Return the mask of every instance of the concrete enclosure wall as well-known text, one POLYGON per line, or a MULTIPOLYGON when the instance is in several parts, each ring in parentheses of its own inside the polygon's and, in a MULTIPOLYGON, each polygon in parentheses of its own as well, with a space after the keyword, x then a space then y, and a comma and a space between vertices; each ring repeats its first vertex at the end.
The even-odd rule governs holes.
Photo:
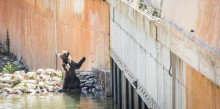
POLYGON ((201 4, 207 4, 208 0, 197 0, 193 1, 177 0, 179 1, 171 0, 163 0, 162 9, 162 18, 155 18, 146 14, 134 7, 125 0, 108 0, 110 7, 110 36, 111 56, 113 59, 121 69, 125 76, 129 79, 132 74, 130 83, 136 80, 138 81, 138 86, 136 89, 137 92, 144 92, 140 91, 140 87, 146 90, 143 98, 150 104, 152 108, 175 109, 196 109, 194 108, 206 109, 210 108, 217 109, 219 108, 220 92, 219 93, 220 79, 220 52, 218 48, 219 42, 219 30, 215 30, 219 28, 219 21, 218 13, 220 8, 216 5, 217 1, 204 6, 201 4), (204 14, 208 8, 211 8, 212 16, 208 18, 204 14), (209 28, 212 30, 207 30, 207 34, 200 34, 206 31, 201 28, 209 28), (200 16, 194 15, 196 14, 194 13, 202 15, 200 16), (207 88, 201 92, 202 88, 207 88), (196 22, 201 20, 201 23, 196 22), (194 30, 194 33, 189 31, 194 30), (197 10, 198 7, 200 11, 197 10))
POLYGON ((61 68, 61 62, 60 58, 56 59, 56 54, 64 50, 70 51, 73 60, 78 61, 84 56, 87 58, 86 62, 82 66, 81 70, 90 70, 92 66, 98 67, 107 68, 109 64, 109 5, 101 0, 0 0, 0 41, 3 42, 6 36, 6 30, 8 29, 11 40, 11 52, 16 54, 19 57, 23 56, 23 61, 27 64, 34 69, 43 68, 56 68, 56 64, 58 61, 58 68, 61 68))

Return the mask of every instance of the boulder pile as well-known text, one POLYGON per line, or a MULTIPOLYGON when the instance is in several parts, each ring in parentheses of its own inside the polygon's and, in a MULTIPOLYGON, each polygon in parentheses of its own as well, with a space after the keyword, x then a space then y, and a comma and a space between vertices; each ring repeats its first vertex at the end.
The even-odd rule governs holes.
POLYGON ((6 95, 9 94, 16 94, 33 93, 42 93, 53 92, 62 87, 62 75, 61 71, 56 71, 52 69, 45 69, 47 70, 40 69, 36 70, 38 71, 29 72, 25 73, 24 71, 17 71, 12 74, 8 74, 0 73, 0 94, 6 95))

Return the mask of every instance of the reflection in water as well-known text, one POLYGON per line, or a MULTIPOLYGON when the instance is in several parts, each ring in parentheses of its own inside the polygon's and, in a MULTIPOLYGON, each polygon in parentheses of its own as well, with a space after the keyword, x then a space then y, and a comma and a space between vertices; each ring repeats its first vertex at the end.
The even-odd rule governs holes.
POLYGON ((4 108, 15 109, 21 109, 19 108, 26 109, 70 109, 116 109, 116 105, 115 107, 112 102, 112 98, 108 97, 98 96, 86 94, 81 94, 61 93, 47 93, 49 94, 41 95, 33 95, 29 94, 23 95, 10 95, 6 96, 0 95, 0 109, 6 109, 4 108))

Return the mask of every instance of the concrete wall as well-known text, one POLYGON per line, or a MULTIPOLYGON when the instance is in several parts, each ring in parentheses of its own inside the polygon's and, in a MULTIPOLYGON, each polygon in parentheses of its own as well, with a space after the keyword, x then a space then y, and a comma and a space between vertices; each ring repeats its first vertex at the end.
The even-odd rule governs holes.
MULTIPOLYGON (((86 61, 82 66, 81 70, 90 70, 92 66, 99 67, 108 68, 109 62, 109 5, 101 0, 0 0, 0 41, 3 42, 6 36, 6 29, 8 29, 10 34, 11 42, 11 52, 16 54, 19 57, 23 56, 23 61, 27 64, 34 69, 43 68, 56 68, 56 54, 64 50, 70 51, 73 60, 78 61, 84 56, 88 59, 86 61)), ((61 68, 61 61, 58 56, 58 68, 61 68)))
MULTIPOLYGON (((162 18, 160 19, 154 18, 143 13, 123 0, 108 0, 110 7, 110 29, 111 55, 118 65, 121 66, 123 73, 124 71, 126 76, 127 74, 132 75, 131 79, 138 81, 139 85, 145 89, 147 94, 154 102, 148 101, 153 108, 159 107, 165 109, 183 109, 187 108, 191 109, 196 107, 201 108, 211 108, 218 109, 219 93, 217 86, 220 86, 219 79, 220 81, 220 57, 218 48, 219 47, 200 38, 199 34, 194 33, 190 33, 191 27, 194 28, 190 25, 197 21, 191 21, 191 15, 190 10, 195 8, 195 6, 207 1, 194 1, 191 3, 183 0, 177 1, 167 0, 163 1, 162 14, 162 18), (199 91, 203 84, 199 81, 205 81, 206 79, 209 88, 208 91, 204 91, 202 95, 199 91), (198 102, 204 103, 206 102, 211 104, 204 107, 200 106, 198 102), (207 102, 208 100, 200 101, 202 99, 210 99, 210 93, 214 93, 211 98, 214 100, 207 102), (192 75, 193 77, 189 78, 187 77, 195 71, 199 74, 197 75, 192 75), (195 81, 195 83, 192 87, 188 81, 195 81), (175 11, 174 17, 171 11, 175 11), (186 70, 190 68, 194 70, 192 71, 186 70), (172 4, 178 2, 177 6, 172 4), (200 93, 193 96, 191 94, 198 93, 200 93), (173 16, 177 21, 172 20, 173 16), (185 30, 182 26, 189 29, 185 30), (178 14, 182 12, 182 16, 178 14), (193 102, 193 106, 189 104, 193 102), (126 65, 126 68, 122 67, 126 65), (217 95, 217 98, 213 96, 217 95), (197 87, 193 86, 197 85, 197 87)), ((216 23, 220 23, 215 19, 219 17, 212 17, 207 20, 203 19, 203 23, 215 20, 214 23, 209 23, 208 27, 212 27, 217 28, 216 23)), ((214 37, 218 37, 219 31, 213 32, 209 32, 215 35, 209 34, 211 38, 209 40, 217 41, 214 37)), ((217 5, 213 5, 213 9, 218 10, 217 5)), ((196 11, 191 13, 201 13, 205 11, 196 11)), ((213 11, 216 15, 218 11, 213 11)), ((138 91, 139 87, 135 90, 138 91)), ((205 7, 199 7, 203 9, 205 7)), ((198 30, 194 29, 192 30, 196 31, 198 30)))

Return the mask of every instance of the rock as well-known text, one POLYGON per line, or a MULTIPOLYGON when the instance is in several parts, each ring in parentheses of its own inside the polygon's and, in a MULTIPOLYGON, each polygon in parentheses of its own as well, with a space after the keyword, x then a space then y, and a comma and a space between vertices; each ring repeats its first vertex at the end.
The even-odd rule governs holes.
POLYGON ((23 92, 25 92, 27 88, 24 86, 18 86, 14 87, 14 90, 19 90, 23 92))
POLYGON ((22 75, 20 76, 24 77, 25 73, 23 70, 22 71, 18 71, 14 72, 13 76, 14 75, 22 75))
POLYGON ((86 79, 93 78, 95 76, 91 75, 89 75, 85 77, 86 79))
POLYGON ((96 84, 95 89, 100 90, 101 88, 98 84, 97 86, 96 84))
POLYGON ((0 81, 0 82, 5 83, 10 83, 11 82, 11 78, 9 77, 3 77, 5 78, 1 78, 0 81))
POLYGON ((11 77, 14 75, 10 74, 6 74, 8 73, 4 74, 3 75, 2 77, 4 78, 5 77, 13 78, 11 77))
POLYGON ((62 72, 60 71, 55 71, 55 73, 54 71, 52 75, 55 76, 62 76, 62 72))
POLYGON ((82 89, 82 93, 87 94, 87 87, 83 87, 82 89))
POLYGON ((20 75, 14 75, 13 78, 14 79, 10 82, 15 85, 19 83, 23 80, 23 77, 20 75))
POLYGON ((38 82, 35 80, 23 80, 24 83, 36 84, 38 82))
POLYGON ((18 84, 19 82, 20 84, 20 80, 19 79, 15 79, 16 80, 12 80, 10 83, 14 85, 18 84))
POLYGON ((36 73, 37 75, 41 75, 41 74, 45 75, 45 71, 42 69, 38 69, 36 73))
POLYGON ((44 88, 44 82, 39 82, 38 85, 39 87, 44 88))
POLYGON ((81 87, 85 87, 87 85, 85 83, 81 83, 80 86, 81 87))
POLYGON ((55 72, 57 72, 55 70, 51 69, 46 69, 45 72, 46 75, 51 75, 55 72))
POLYGON ((95 88, 92 88, 92 93, 95 93, 95 88))
POLYGON ((58 88, 56 92, 63 92, 63 89, 59 88, 59 90, 58 88))
POLYGON ((53 86, 45 85, 45 89, 46 88, 48 92, 53 92, 54 91, 54 87, 53 86))
POLYGON ((89 71, 85 72, 80 72, 81 77, 82 76, 85 76, 93 74, 93 72, 87 72, 89 71))
POLYGON ((10 94, 6 91, 2 91, 2 95, 7 95, 10 94))
POLYGON ((80 80, 80 83, 85 83, 87 81, 85 80, 80 80))
POLYGON ((26 84, 28 89, 36 89, 36 85, 29 83, 26 84))
POLYGON ((30 68, 26 67, 23 69, 25 72, 26 73, 30 71, 30 68))
POLYGON ((33 79, 37 81, 35 82, 40 82, 41 80, 40 76, 38 75, 33 79))
POLYGON ((54 77, 53 76, 52 81, 55 81, 60 82, 61 80, 62 79, 58 77, 54 77))
POLYGON ((50 77, 51 76, 41 74, 39 77, 44 81, 48 81, 50 77))
POLYGON ((12 64, 13 64, 17 66, 18 66, 19 70, 22 65, 20 65, 19 61, 13 61, 12 64))
POLYGON ((54 91, 59 89, 61 87, 54 86, 54 91))
POLYGON ((94 82, 91 80, 89 80, 84 83, 86 84, 92 84, 94 82))
POLYGON ((37 86, 36 94, 37 93, 41 93, 41 90, 39 86, 37 86))
POLYGON ((36 93, 36 90, 33 89, 29 89, 29 88, 24 92, 29 93, 36 93))
POLYGON ((9 88, 5 88, 1 91, 5 92, 9 92, 7 93, 11 94, 13 93, 13 89, 9 88))
POLYGON ((41 92, 44 93, 48 93, 47 90, 48 89, 41 89, 41 92))
POLYGON ((86 84, 85 86, 89 88, 92 88, 94 86, 91 84, 86 84))
POLYGON ((9 61, 9 58, 8 57, 4 57, 3 60, 5 61, 9 61))
POLYGON ((22 95, 23 93, 23 92, 19 90, 15 90, 14 93, 15 94, 22 95))
POLYGON ((36 74, 35 72, 30 72, 26 73, 24 77, 26 78, 24 79, 35 79, 33 78, 37 75, 36 74))
POLYGON ((0 84, 0 89, 7 88, 11 88, 11 85, 9 84, 0 84))
POLYGON ((94 78, 89 78, 90 81, 93 81, 94 78))

